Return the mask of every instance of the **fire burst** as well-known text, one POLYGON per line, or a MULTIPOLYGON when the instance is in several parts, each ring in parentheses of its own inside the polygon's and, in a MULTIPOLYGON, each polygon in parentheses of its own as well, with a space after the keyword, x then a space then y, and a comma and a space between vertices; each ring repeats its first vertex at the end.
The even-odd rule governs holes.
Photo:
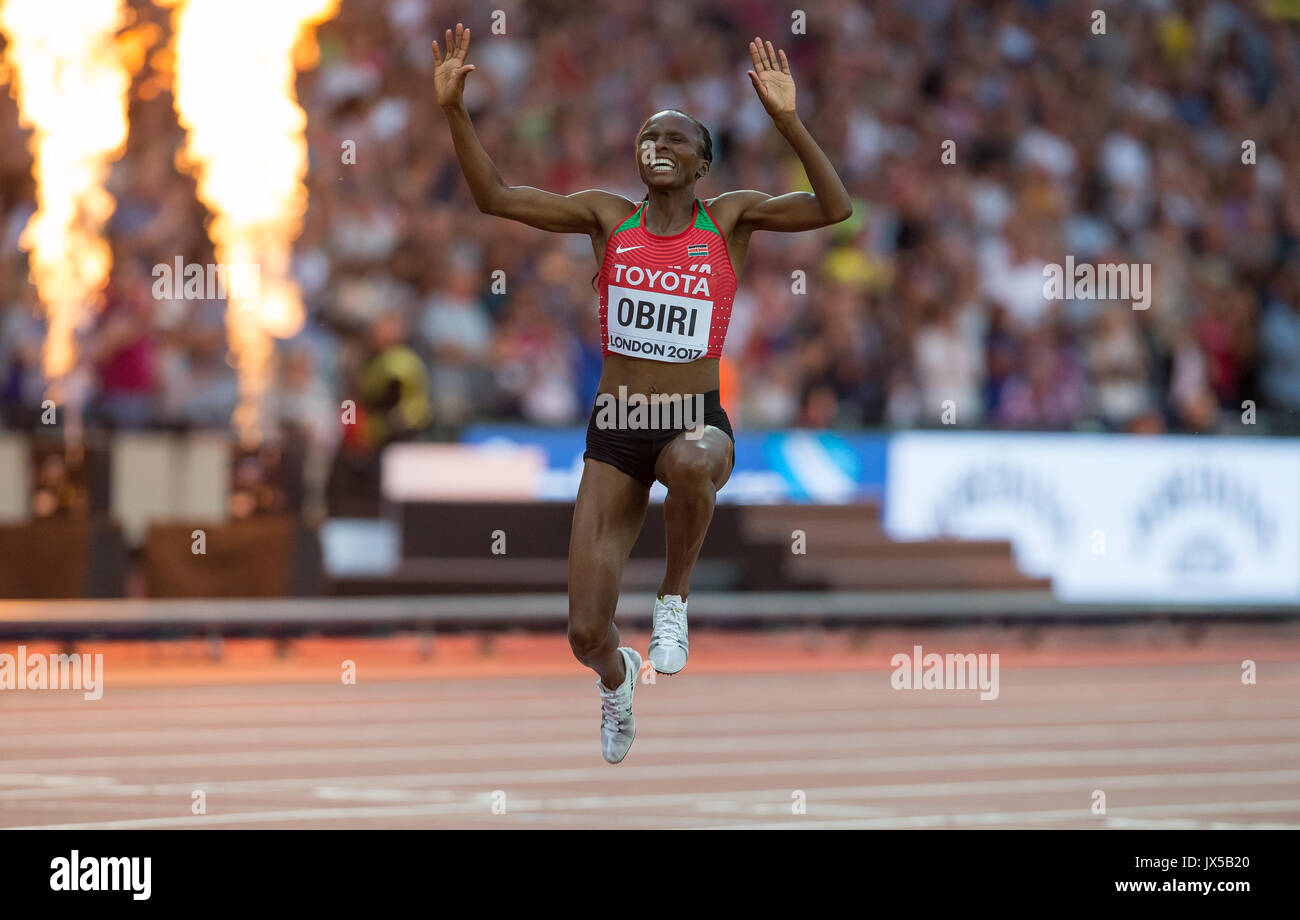
POLYGON ((339 0, 164 0, 173 8, 176 111, 188 137, 177 163, 196 177, 199 196, 212 214, 208 230, 219 264, 258 267, 261 291, 254 297, 230 297, 227 307, 227 336, 240 378, 240 400, 233 421, 243 443, 252 446, 262 438, 262 404, 270 383, 273 337, 293 336, 303 325, 302 298, 289 270, 293 242, 300 233, 308 195, 302 180, 307 170, 306 117, 295 98, 295 56, 309 62, 315 50, 313 28, 335 14, 339 0))
POLYGON ((0 27, 6 35, 5 69, 12 74, 10 91, 18 104, 23 125, 30 128, 37 207, 20 237, 20 246, 29 253, 30 277, 46 310, 48 329, 42 358, 45 375, 55 393, 76 362, 75 332, 89 317, 109 276, 113 255, 101 233, 116 204, 103 185, 111 162, 122 153, 127 134, 127 98, 131 77, 119 53, 114 36, 126 23, 124 0, 9 0, 0 4, 0 27))

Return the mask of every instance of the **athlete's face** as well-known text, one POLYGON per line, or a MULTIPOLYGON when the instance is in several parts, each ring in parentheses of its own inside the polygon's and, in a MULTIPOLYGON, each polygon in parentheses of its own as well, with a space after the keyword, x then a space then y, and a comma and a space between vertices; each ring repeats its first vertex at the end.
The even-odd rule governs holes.
POLYGON ((707 173, 710 165, 701 155, 702 141, 699 129, 692 121, 677 113, 663 112, 654 116, 646 122, 637 140, 639 172, 643 182, 650 188, 672 188, 691 185, 707 173))

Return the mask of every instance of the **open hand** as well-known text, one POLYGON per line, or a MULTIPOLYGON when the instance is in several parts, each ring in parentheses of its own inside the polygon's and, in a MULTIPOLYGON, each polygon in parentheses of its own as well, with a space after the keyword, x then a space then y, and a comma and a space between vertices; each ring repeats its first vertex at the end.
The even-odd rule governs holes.
POLYGON ((770 41, 765 43, 757 37, 748 44, 754 67, 748 74, 765 109, 772 118, 786 117, 795 114, 795 87, 784 51, 775 51, 770 41))
POLYGON ((444 57, 435 39, 432 44, 435 63, 434 83, 438 104, 443 107, 458 105, 462 99, 466 75, 476 69, 474 65, 464 65, 470 41, 470 31, 459 22, 456 27, 454 43, 451 30, 446 30, 445 39, 447 53, 444 57))

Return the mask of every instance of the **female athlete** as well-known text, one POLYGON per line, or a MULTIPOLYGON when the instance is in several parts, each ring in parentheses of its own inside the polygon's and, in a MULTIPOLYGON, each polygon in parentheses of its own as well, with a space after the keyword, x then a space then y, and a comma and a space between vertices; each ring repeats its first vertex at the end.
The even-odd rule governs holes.
POLYGON ((659 112, 645 122, 636 139, 637 167, 648 192, 640 204, 608 191, 588 190, 562 196, 527 186, 507 186, 480 143, 463 102, 470 31, 459 24, 445 35, 446 55, 433 43, 436 97, 447 118, 460 165, 479 211, 549 231, 589 235, 598 267, 603 364, 574 513, 569 550, 569 642, 576 658, 599 674, 602 754, 609 763, 620 763, 636 736, 632 702, 642 659, 635 649, 620 646, 613 620, 624 567, 644 520, 654 479, 665 484, 666 568, 655 603, 649 658, 657 672, 674 675, 684 667, 689 649, 686 613, 690 576, 714 510, 717 492, 728 479, 735 459, 731 426, 719 400, 719 362, 740 272, 753 230, 806 231, 843 221, 851 215, 851 200, 836 171, 796 114, 794 85, 785 53, 756 37, 749 45, 753 68, 748 74, 763 106, 802 163, 813 191, 772 196, 755 190, 730 191, 702 202, 694 185, 709 172, 713 156, 710 132, 690 115, 674 110, 659 112))

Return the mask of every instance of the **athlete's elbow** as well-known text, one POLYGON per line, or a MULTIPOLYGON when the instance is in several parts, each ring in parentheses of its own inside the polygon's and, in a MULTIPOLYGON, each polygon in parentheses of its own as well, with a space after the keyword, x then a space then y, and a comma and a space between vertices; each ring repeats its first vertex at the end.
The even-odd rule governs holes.
POLYGON ((853 209, 851 201, 846 201, 830 209, 829 213, 827 214, 828 224, 837 224, 848 220, 853 215, 853 209))
POLYGON ((481 213, 491 216, 506 216, 508 198, 505 187, 484 190, 474 196, 475 203, 481 213))

